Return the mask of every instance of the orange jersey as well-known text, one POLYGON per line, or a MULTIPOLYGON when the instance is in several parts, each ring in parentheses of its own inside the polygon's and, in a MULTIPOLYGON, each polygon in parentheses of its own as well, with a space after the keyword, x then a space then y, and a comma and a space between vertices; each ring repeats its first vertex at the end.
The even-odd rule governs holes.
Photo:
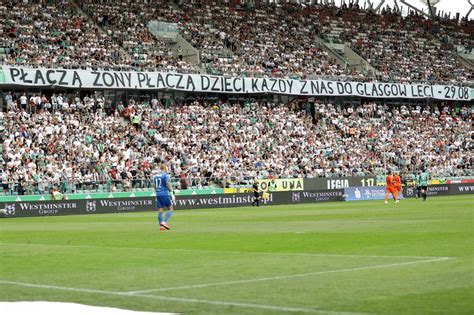
POLYGON ((387 175, 386 178, 386 187, 389 188, 393 188, 394 186, 394 181, 393 176, 389 175, 387 175))
POLYGON ((401 179, 399 175, 395 175, 393 178, 394 183, 395 187, 400 187, 401 185, 401 179))

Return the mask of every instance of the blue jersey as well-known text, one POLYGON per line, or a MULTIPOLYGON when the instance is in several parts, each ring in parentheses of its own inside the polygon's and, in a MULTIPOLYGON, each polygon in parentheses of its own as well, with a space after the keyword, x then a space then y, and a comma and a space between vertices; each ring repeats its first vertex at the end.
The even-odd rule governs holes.
POLYGON ((165 173, 161 172, 154 176, 153 180, 155 187, 156 194, 157 196, 159 195, 163 196, 164 195, 169 195, 168 189, 167 187, 167 183, 169 180, 169 175, 165 173))

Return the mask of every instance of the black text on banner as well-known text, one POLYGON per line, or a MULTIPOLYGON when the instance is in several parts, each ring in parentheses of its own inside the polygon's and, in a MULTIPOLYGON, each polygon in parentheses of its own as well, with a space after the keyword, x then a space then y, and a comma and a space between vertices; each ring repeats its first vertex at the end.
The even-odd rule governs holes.
POLYGON ((135 89, 172 90, 193 92, 241 94, 257 94, 261 93, 312 96, 347 96, 377 98, 400 98, 421 99, 430 98, 442 100, 448 100, 471 101, 471 89, 467 87, 440 85, 381 83, 346 82, 324 80, 301 80, 274 78, 228 77, 197 74, 186 74, 162 72, 133 72, 55 69, 2 66, 5 79, 2 84, 38 87, 58 87, 83 89, 135 89))

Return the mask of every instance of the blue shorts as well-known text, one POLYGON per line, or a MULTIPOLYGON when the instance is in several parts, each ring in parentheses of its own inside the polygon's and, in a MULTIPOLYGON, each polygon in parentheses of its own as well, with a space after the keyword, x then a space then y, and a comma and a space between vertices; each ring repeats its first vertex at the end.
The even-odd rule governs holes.
POLYGON ((157 195, 156 198, 156 204, 158 209, 166 207, 169 208, 172 204, 170 197, 167 193, 166 195, 157 195))

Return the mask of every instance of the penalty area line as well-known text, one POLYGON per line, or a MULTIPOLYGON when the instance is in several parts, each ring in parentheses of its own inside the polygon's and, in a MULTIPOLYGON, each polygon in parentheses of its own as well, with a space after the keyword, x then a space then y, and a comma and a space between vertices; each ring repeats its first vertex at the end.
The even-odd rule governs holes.
POLYGON ((375 269, 393 268, 417 264, 444 261, 453 258, 445 257, 440 257, 438 258, 417 261, 413 261, 397 263, 377 265, 349 268, 330 270, 326 270, 308 273, 268 277, 249 279, 230 281, 218 282, 203 284, 162 288, 136 291, 128 291, 127 294, 137 294, 166 291, 190 289, 210 287, 213 286, 221 286, 250 283, 259 282, 282 280, 305 277, 320 275, 325 274, 359 271, 375 269))
POLYGON ((204 304, 218 306, 226 306, 255 309, 259 309, 282 312, 314 313, 330 314, 337 315, 347 314, 350 315, 361 315, 365 313, 344 312, 307 308, 293 307, 259 304, 224 301, 208 300, 180 297, 173 297, 156 295, 136 294, 125 292, 120 292, 94 289, 80 288, 51 285, 28 283, 4 280, 0 280, 0 284, 18 286, 32 288, 45 289, 76 292, 120 296, 130 298, 145 298, 166 301, 185 303, 204 304))

